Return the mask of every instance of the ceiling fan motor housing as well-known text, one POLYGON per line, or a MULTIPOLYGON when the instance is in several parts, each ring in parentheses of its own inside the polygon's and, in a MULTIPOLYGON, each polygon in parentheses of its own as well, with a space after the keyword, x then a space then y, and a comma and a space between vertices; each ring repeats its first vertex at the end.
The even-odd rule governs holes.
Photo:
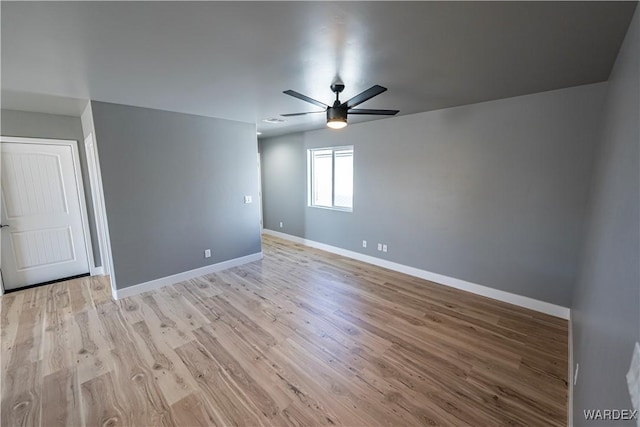
POLYGON ((347 107, 342 107, 336 106, 338 107, 328 107, 326 111, 327 113, 327 121, 341 120, 346 122, 347 118, 347 107))

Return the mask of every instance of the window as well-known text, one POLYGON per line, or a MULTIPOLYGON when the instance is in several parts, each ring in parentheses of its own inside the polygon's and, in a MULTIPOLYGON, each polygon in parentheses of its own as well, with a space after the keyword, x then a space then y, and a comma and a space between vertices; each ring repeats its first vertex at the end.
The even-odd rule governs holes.
POLYGON ((314 149, 308 150, 309 206, 329 208, 340 210, 352 211, 353 205, 353 146, 343 147, 314 149))

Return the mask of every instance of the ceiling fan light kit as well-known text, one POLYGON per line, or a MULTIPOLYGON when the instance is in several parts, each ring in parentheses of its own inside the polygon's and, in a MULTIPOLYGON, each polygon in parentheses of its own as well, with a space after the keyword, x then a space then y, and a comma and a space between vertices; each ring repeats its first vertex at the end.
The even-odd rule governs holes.
POLYGON ((334 129, 339 129, 343 128, 347 126, 347 109, 338 107, 328 107, 326 113, 327 111, 327 127, 334 129))
POLYGON ((282 92, 286 94, 326 109, 323 111, 318 111, 299 113, 281 114, 286 117, 326 112, 327 120, 327 126, 332 129, 341 129, 347 126, 347 120, 348 114, 371 115, 393 115, 398 114, 399 110, 366 109, 353 109, 358 105, 386 91, 387 88, 377 85, 375 85, 345 102, 341 103, 339 99, 339 95, 345 88, 344 84, 334 83, 330 87, 337 97, 332 107, 293 90, 289 90, 282 92))

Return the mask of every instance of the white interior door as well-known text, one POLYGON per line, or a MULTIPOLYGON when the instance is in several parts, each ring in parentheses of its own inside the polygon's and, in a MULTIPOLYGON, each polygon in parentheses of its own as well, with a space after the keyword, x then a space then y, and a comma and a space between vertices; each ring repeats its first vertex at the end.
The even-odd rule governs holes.
POLYGON ((88 273, 89 266, 79 191, 79 174, 71 145, 1 142, 1 190, 2 195, 1 218, 3 227, 1 233, 1 263, 4 288, 8 290, 67 277, 88 273))

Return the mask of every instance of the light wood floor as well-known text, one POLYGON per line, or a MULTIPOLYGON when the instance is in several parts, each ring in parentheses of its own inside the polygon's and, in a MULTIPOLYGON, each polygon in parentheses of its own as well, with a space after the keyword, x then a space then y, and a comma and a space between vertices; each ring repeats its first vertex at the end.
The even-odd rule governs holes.
POLYGON ((567 325, 565 321, 291 243, 264 236, 264 260, 114 302, 106 278, 85 278, 8 294, 1 299, 2 426, 25 426, 280 425, 408 426, 413 425, 566 425, 567 388, 567 325))

